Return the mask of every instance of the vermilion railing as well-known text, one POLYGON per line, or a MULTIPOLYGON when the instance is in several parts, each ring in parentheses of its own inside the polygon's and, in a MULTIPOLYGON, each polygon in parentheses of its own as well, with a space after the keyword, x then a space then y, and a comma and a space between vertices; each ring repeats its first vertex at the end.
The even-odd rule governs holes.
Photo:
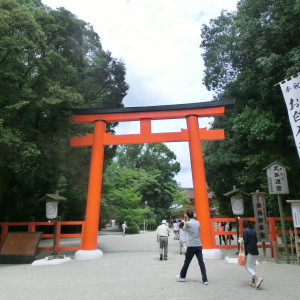
MULTIPOLYGON (((57 221, 56 239, 57 237, 56 244, 57 254, 63 250, 78 250, 82 249, 83 237, 85 222, 83 221, 57 221), (75 238, 80 238, 80 246, 70 246, 66 247, 60 246, 60 238, 75 238), (81 232, 79 233, 65 234, 61 233, 61 227, 69 225, 81 225, 81 232)), ((36 226, 54 226, 54 222, 0 222, 1 229, 0 242, 0 249, 4 242, 6 236, 9 231, 9 227, 23 226, 27 227, 28 232, 36 232, 36 226)), ((280 217, 268 217, 270 242, 266 242, 266 248, 270 248, 272 257, 274 257, 273 242, 278 243, 277 235, 282 234, 282 230, 276 230, 276 222, 280 222, 280 217)), ((214 222, 227 222, 236 223, 236 218, 211 218, 212 226, 214 222)), ((214 231, 215 235, 237 235, 237 231, 223 231, 225 232, 214 231)), ((232 245, 216 245, 216 248, 223 249, 232 249, 237 248, 237 244, 232 245)), ((239 218, 239 236, 242 237, 243 233, 243 229, 242 222, 243 218, 239 218)), ((54 233, 52 234, 42 234, 42 239, 54 239, 54 233)), ((48 247, 38 247, 39 250, 53 250, 53 246, 48 247)), ((285 217, 284 220, 287 221, 292 221, 292 217, 285 217)), ((262 249, 262 244, 258 242, 258 247, 262 249)), ((249 220, 254 222, 256 218, 249 218, 249 220)), ((289 234, 289 230, 286 230, 286 234, 289 234)), ((300 234, 300 230, 299 229, 296 234, 300 234)), ((279 248, 284 246, 282 245, 278 245, 279 248)))
MULTIPOLYGON (((63 250, 78 250, 82 249, 83 235, 85 223, 84 221, 57 221, 56 232, 56 254, 63 250), (80 238, 80 246, 60 246, 60 238, 80 238), (69 226, 71 225, 81 225, 81 233, 75 233, 67 234, 61 233, 61 226, 69 226)), ((36 226, 54 226, 56 222, 0 222, 1 229, 0 242, 0 249, 4 242, 6 236, 9 231, 9 227, 18 227, 23 226, 27 227, 27 232, 36 232, 36 226)), ((53 239, 55 235, 53 234, 42 234, 42 239, 53 239)), ((38 247, 38 250, 53 250, 53 246, 48 247, 38 247)))
MULTIPOLYGON (((268 217, 267 219, 269 227, 269 234, 270 242, 266 242, 266 248, 270 248, 271 252, 271 256, 274 257, 275 255, 274 256, 273 241, 274 243, 275 241, 279 248, 285 246, 281 245, 278 245, 278 241, 277 236, 278 234, 282 234, 282 230, 276 230, 276 222, 280 222, 280 217, 268 217)), ((235 224, 237 219, 233 218, 212 218, 211 220, 213 225, 214 222, 230 222, 235 224)), ((232 235, 236 236, 237 235, 237 231, 225 231, 223 232, 215 231, 215 235, 232 235)), ((237 248, 237 244, 233 244, 235 245, 217 245, 216 248, 223 249, 230 249, 237 248)), ((240 218, 239 221, 239 236, 242 237, 243 235, 243 231, 244 229, 242 223, 244 218, 240 218)), ((284 217, 285 222, 286 221, 292 221, 292 217, 284 217)), ((248 218, 250 221, 255 222, 255 218, 248 218)), ((258 248, 262 248, 262 244, 258 242, 258 248)), ((289 234, 289 230, 286 230, 286 234, 289 234)), ((298 235, 300 232, 300 230, 298 230, 297 233, 298 235)))

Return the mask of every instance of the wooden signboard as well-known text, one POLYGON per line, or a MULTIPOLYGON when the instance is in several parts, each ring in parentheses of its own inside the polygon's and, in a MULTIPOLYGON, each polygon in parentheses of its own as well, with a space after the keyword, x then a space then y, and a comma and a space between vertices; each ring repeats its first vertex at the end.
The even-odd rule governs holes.
POLYGON ((258 241, 264 242, 268 242, 270 240, 269 237, 269 233, 267 217, 265 201, 265 197, 264 193, 260 192, 255 192, 257 193, 252 193, 253 206, 254 210, 255 220, 255 229, 257 233, 257 237, 258 241))
POLYGON ((32 263, 35 257, 39 242, 41 238, 42 232, 9 232, 6 237, 0 253, 0 264, 19 264, 32 263))
POLYGON ((287 180, 286 167, 281 164, 275 162, 265 168, 267 172, 268 184, 269 190, 269 194, 289 194, 288 182, 287 180))

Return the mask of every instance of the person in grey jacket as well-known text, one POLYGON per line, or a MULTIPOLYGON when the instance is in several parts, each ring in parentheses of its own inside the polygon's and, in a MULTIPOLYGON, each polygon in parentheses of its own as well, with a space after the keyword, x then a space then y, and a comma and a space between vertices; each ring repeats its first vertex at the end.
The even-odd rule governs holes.
POLYGON ((259 254, 257 246, 257 237, 256 233, 254 229, 252 229, 252 225, 249 219, 245 218, 244 220, 243 218, 243 227, 245 228, 243 232, 243 240, 245 247, 246 263, 245 267, 252 277, 252 280, 249 284, 254 287, 259 288, 263 280, 263 279, 258 276, 255 269, 257 255, 259 254), (255 285, 255 280, 257 280, 257 281, 255 285))
POLYGON ((183 230, 187 231, 187 249, 184 264, 179 275, 176 275, 177 281, 185 282, 187 271, 191 261, 195 254, 197 258, 200 268, 202 275, 202 281, 204 285, 208 285, 208 283, 205 264, 204 264, 202 252, 202 246, 200 238, 200 223, 194 218, 194 214, 192 210, 188 210, 186 213, 189 220, 185 224, 183 230))

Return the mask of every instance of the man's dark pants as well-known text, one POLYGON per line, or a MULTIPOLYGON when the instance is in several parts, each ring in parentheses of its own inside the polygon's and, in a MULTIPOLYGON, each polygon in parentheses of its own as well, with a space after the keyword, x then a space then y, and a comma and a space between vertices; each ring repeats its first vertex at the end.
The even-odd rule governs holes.
POLYGON ((181 278, 186 278, 186 274, 190 263, 194 256, 195 255, 196 255, 200 268, 202 274, 202 278, 203 282, 206 282, 207 280, 206 270, 205 265, 203 261, 202 248, 202 246, 197 246, 199 247, 188 247, 187 250, 185 258, 184 264, 181 270, 180 275, 181 278))

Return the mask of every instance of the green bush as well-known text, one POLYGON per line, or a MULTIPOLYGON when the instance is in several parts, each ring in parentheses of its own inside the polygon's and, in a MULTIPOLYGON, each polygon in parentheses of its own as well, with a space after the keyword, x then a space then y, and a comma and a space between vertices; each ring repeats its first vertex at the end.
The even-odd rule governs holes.
POLYGON ((134 234, 140 233, 140 228, 138 224, 130 224, 132 225, 128 225, 128 229, 126 231, 127 233, 134 234))

